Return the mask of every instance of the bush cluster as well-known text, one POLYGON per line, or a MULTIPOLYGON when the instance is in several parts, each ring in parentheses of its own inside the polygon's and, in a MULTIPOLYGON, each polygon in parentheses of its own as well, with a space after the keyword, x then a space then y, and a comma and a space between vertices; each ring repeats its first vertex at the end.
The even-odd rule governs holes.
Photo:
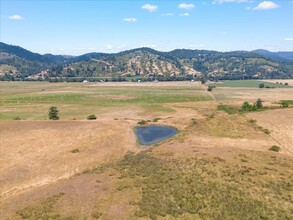
POLYGON ((90 115, 86 118, 89 120, 96 120, 97 117, 93 114, 90 115))
POLYGON ((263 106, 262 102, 263 102, 259 97, 259 100, 258 98, 254 104, 250 104, 246 101, 242 104, 241 111, 256 111, 263 108, 263 106))

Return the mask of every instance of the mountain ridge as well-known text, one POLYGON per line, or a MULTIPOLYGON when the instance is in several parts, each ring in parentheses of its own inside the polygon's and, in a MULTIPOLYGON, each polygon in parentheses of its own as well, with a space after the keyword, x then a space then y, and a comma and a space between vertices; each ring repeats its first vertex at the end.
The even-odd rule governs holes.
POLYGON ((222 78, 232 79, 251 78, 293 78, 293 52, 272 52, 263 50, 245 51, 236 51, 222 52, 209 50, 176 49, 171 51, 165 52, 158 51, 148 47, 137 48, 116 53, 102 53, 96 52, 83 54, 78 56, 43 54, 34 53, 18 46, 9 45, 0 41, 0 79, 4 77, 11 77, 25 79, 25 78, 38 75, 45 79, 49 79, 53 77, 81 77, 85 78, 90 77, 160 77, 168 78, 172 77, 222 78))

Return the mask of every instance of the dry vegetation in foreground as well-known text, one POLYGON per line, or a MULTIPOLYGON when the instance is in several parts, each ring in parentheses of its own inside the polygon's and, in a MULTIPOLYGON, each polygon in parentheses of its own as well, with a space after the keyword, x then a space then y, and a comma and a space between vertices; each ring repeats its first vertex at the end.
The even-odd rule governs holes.
MULTIPOLYGON (((58 193, 36 203, 16 211, 16 215, 28 219, 88 219, 93 218, 110 219, 109 207, 118 204, 117 200, 122 199, 125 204, 121 205, 120 213, 121 219, 158 219, 162 218, 167 219, 220 219, 293 219, 293 207, 292 203, 293 195, 292 187, 293 173, 293 166, 289 158, 273 153, 267 153, 244 151, 237 151, 231 152, 225 156, 218 156, 205 150, 200 150, 192 154, 189 158, 181 159, 175 157, 173 153, 165 154, 159 154, 159 150, 146 150, 137 154, 129 153, 116 163, 104 165, 91 170, 87 170, 79 176, 92 176, 96 183, 94 195, 97 199, 93 202, 91 212, 81 215, 67 215, 57 206, 63 203, 69 204, 76 199, 65 192, 58 193), (104 187, 100 180, 105 175, 109 176, 114 184, 99 196, 98 192, 104 187), (125 198, 130 193, 134 195, 125 198), (59 203, 60 198, 63 202, 59 203)), ((71 207, 69 209, 81 210, 81 207, 71 207)))

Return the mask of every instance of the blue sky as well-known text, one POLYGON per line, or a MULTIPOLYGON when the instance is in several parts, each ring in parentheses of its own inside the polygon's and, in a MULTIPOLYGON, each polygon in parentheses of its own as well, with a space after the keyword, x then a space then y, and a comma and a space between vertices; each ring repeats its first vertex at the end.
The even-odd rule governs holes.
POLYGON ((134 0, 79 0, 61 0, 57 1, 49 0, 16 0, 0 0, 1 24, 0 41, 6 43, 20 46, 32 51, 40 53, 64 54, 77 55, 89 52, 115 52, 144 46, 163 51, 168 51, 178 48, 216 50, 220 51, 266 49, 273 51, 293 51, 293 0, 274 0, 270 1, 256 0, 195 0, 191 1, 163 0, 152 1, 134 0))

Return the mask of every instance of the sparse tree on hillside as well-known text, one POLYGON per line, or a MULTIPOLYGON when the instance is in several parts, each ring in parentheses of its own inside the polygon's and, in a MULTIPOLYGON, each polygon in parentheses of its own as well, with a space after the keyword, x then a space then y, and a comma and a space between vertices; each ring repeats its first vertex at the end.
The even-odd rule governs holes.
POLYGON ((264 83, 260 83, 259 86, 259 88, 264 88, 265 87, 264 83))
POLYGON ((49 110, 49 119, 52 120, 59 120, 59 116, 58 115, 59 111, 58 111, 57 107, 53 106, 51 106, 49 110))

